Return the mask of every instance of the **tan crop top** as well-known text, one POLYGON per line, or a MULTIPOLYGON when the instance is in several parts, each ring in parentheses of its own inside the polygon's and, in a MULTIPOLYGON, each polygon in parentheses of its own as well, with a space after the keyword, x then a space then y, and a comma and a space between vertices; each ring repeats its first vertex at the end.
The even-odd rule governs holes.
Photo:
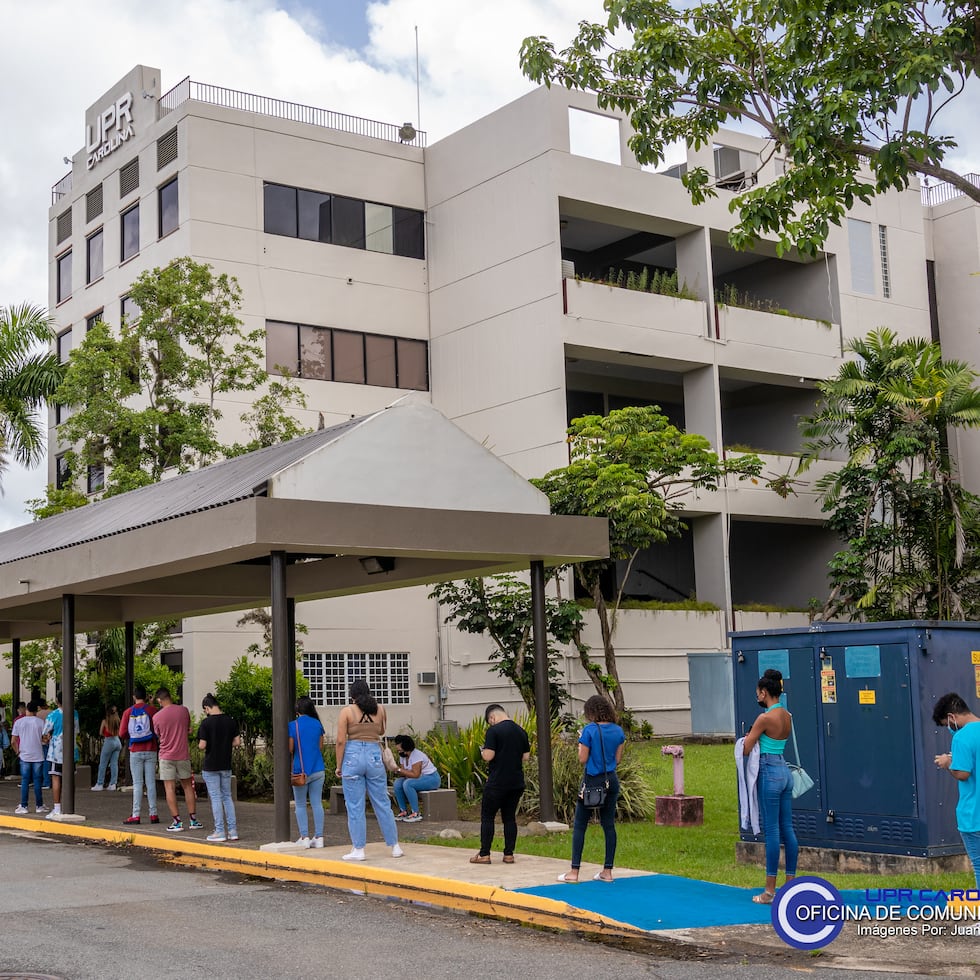
MULTIPOLYGON (((358 722, 349 722, 347 728, 347 738, 351 741, 379 742, 384 732, 384 726, 382 710, 379 706, 378 714, 373 717, 361 713, 358 722)), ((360 710, 354 705, 351 710, 355 715, 359 714, 360 710)))

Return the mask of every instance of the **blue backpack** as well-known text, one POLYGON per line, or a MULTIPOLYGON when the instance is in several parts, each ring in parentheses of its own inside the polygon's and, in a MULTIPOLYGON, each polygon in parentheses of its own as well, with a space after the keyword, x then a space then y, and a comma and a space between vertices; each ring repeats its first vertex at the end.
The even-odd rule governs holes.
POLYGON ((145 744, 152 741, 154 737, 151 718, 144 705, 137 705, 132 708, 128 722, 128 737, 131 745, 145 744))

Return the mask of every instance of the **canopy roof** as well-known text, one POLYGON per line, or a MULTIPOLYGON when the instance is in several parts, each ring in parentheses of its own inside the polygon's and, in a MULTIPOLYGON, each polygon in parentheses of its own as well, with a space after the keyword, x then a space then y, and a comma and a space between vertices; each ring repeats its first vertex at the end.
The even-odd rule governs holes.
POLYGON ((287 596, 299 601, 527 568, 531 560, 554 564, 607 557, 608 539, 605 520, 550 516, 548 498, 426 403, 408 398, 380 411, 285 443, 213 465, 0 534, 0 639, 41 637, 60 632, 63 595, 74 594, 76 631, 85 632, 123 623, 247 608, 268 603, 270 594, 269 557, 275 551, 288 555, 287 596), (386 559, 369 569, 358 559, 366 557, 386 559))

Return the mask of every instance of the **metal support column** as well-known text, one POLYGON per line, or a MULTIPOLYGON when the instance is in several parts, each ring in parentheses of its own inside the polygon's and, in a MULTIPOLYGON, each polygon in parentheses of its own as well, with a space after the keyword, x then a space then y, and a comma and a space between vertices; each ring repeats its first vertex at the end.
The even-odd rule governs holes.
POLYGON ((12 656, 11 660, 12 672, 12 682, 11 686, 12 694, 10 708, 10 722, 11 728, 16 715, 16 710, 17 704, 21 699, 21 669, 20 658, 21 642, 19 638, 12 638, 12 656))
POLYGON ((75 703, 75 595, 66 593, 63 597, 62 632, 61 704, 62 711, 63 751, 61 790, 61 805, 63 814, 75 814, 75 775, 74 768, 76 731, 74 719, 75 703))
POLYGON ((545 608, 545 582, 544 565, 542 561, 532 561, 530 567, 532 602, 532 624, 535 672, 534 682, 537 723, 537 739, 540 795, 540 820, 552 822, 555 818, 551 740, 550 688, 547 631, 545 608))
POLYGON ((288 687, 288 694, 289 718, 292 719, 296 700, 296 604, 294 598, 287 597, 286 603, 287 607, 287 624, 290 656, 293 667, 289 673, 287 681, 288 687))
MULTIPOLYGON (((124 623, 124 668, 125 672, 124 691, 125 703, 121 707, 121 712, 133 704, 135 683, 135 672, 134 668, 135 656, 135 628, 132 620, 124 623)), ((103 706, 104 709, 109 706, 103 706)))
POLYGON ((272 662, 273 740, 274 818, 275 841, 280 842, 290 840, 291 762, 288 745, 287 728, 294 715, 289 699, 290 691, 289 674, 295 675, 295 664, 288 633, 287 568, 285 551, 271 552, 270 573, 272 662))

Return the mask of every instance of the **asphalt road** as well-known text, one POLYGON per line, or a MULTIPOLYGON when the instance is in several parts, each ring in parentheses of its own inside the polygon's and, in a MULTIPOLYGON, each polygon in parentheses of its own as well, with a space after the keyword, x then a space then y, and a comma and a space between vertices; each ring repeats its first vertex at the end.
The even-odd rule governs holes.
MULTIPOLYGON (((651 978, 670 980, 746 978, 753 980, 797 980, 800 970, 739 957, 677 960, 444 911, 315 887, 264 881, 236 874, 181 870, 159 865, 152 856, 129 849, 54 841, 39 835, 0 831, 0 977, 41 975, 86 980, 141 977, 198 978, 343 977, 349 980, 376 980, 385 976, 454 980, 462 977, 555 980, 584 977, 651 978)), ((808 968, 812 980, 895 975, 808 968)))

